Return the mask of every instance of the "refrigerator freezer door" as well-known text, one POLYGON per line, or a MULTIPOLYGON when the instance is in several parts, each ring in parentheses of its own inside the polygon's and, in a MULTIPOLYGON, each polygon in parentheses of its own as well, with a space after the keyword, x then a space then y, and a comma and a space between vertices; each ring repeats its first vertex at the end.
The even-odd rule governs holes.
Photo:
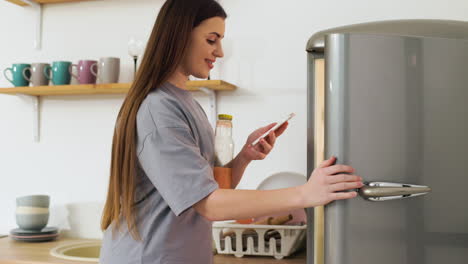
POLYGON ((414 183, 425 186, 430 186, 432 190, 429 194, 409 199, 399 199, 382 202, 373 202, 360 197, 350 200, 333 202, 325 207, 324 264, 434 264, 438 263, 465 264, 468 259, 468 197, 465 192, 468 185, 468 84, 468 41, 439 38, 424 38, 362 34, 330 34, 325 39, 325 157, 337 156, 337 163, 349 164, 368 182, 414 183))

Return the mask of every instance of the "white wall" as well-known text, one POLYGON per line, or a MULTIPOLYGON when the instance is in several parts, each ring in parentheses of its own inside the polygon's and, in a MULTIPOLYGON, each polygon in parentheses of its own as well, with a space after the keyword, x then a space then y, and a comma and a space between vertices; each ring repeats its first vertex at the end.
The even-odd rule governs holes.
MULTIPOLYGON (((240 87, 236 92, 223 92, 219 97, 219 112, 234 114, 234 140, 239 151, 249 132, 291 112, 297 113, 285 135, 280 138, 273 153, 264 161, 251 163, 239 187, 253 189, 267 176, 280 171, 306 172, 306 62, 305 43, 313 33, 327 28, 356 23, 380 20, 421 18, 467 20, 468 1, 462 0, 412 0, 375 1, 371 0, 341 1, 336 0, 322 1, 293 0, 287 1, 247 0, 222 0, 229 17, 226 23, 225 60, 221 66, 222 70, 212 73, 240 87)), ((32 107, 28 99, 7 95, 0 95, 0 233, 6 233, 16 226, 14 218, 15 197, 30 194, 48 194, 52 197, 50 225, 62 227, 70 236, 100 237, 98 226, 101 208, 107 189, 112 134, 116 115, 123 100, 123 95, 41 97, 41 142, 35 143, 32 136, 32 107)), ((131 35, 146 40, 163 0, 107 0, 44 6, 43 47, 39 52, 33 49, 35 23, 33 11, 0 0, 0 71, 16 62, 48 62, 59 60, 97 59, 104 56, 119 56, 122 61, 121 82, 131 81, 132 62, 127 53, 127 43, 131 35)), ((196 98, 207 108, 207 97, 196 92, 196 98)), ((11 87, 9 83, 1 75, 0 87, 11 87)))

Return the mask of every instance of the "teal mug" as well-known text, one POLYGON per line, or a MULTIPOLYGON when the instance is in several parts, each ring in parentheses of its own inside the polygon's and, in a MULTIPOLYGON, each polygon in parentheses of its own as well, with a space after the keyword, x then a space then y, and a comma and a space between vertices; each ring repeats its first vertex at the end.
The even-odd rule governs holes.
POLYGON ((29 86, 29 79, 31 75, 31 73, 30 69, 26 69, 32 65, 28 64, 19 63, 17 64, 13 64, 11 68, 6 68, 3 73, 4 73, 5 78, 16 87, 27 86, 29 86), (12 76, 12 79, 8 78, 7 74, 7 71, 11 71, 10 72, 12 76))
POLYGON ((71 78, 71 73, 70 75, 71 67, 72 63, 68 61, 53 61, 52 66, 48 66, 44 68, 44 75, 45 75, 47 79, 51 80, 53 85, 66 85, 70 84, 71 78))

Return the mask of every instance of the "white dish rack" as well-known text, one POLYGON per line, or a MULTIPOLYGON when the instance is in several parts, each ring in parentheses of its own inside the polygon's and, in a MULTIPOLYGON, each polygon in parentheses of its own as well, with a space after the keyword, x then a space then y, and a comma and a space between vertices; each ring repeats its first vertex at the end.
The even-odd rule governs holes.
POLYGON ((238 224, 233 221, 225 222, 214 222, 212 230, 216 248, 218 254, 233 254, 237 257, 242 257, 245 255, 256 255, 273 256, 277 259, 281 259, 286 256, 290 255, 301 248, 305 239, 306 231, 306 225, 294 226, 296 225, 267 225, 245 224, 238 224), (232 235, 224 236, 224 234, 229 231, 232 235))

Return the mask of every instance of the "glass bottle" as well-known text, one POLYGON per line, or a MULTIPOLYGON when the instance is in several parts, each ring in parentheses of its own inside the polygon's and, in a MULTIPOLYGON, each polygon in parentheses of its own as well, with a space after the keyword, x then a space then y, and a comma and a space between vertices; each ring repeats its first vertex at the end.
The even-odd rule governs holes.
POLYGON ((225 114, 218 114, 218 120, 216 124, 215 137, 215 157, 216 155, 215 166, 218 167, 222 167, 229 163, 233 159, 234 151, 234 143, 232 137, 232 116, 225 114))

